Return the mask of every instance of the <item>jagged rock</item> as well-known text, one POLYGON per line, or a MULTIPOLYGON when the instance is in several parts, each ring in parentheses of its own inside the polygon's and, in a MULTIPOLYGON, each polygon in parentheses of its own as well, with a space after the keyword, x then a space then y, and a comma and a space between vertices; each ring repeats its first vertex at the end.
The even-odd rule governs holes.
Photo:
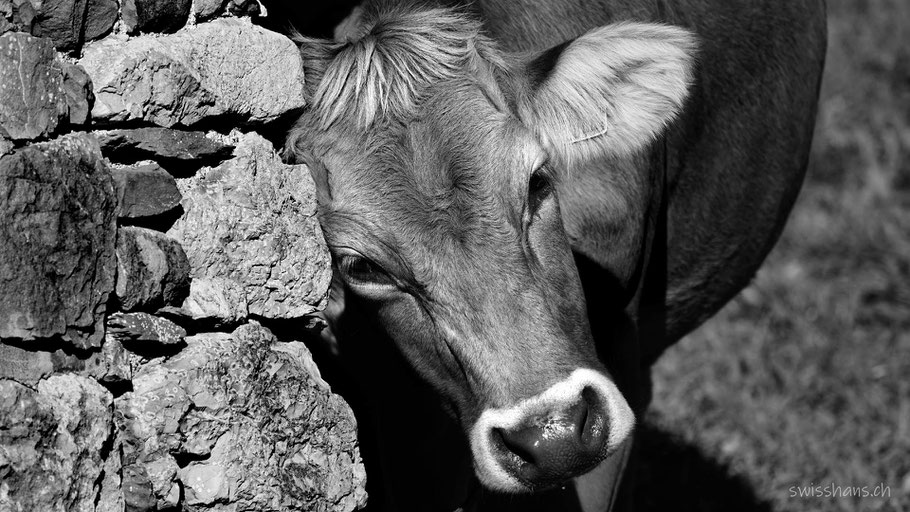
POLYGON ((259 16, 262 8, 258 0, 230 0, 228 6, 228 10, 232 15, 239 16, 259 16))
POLYGON ((68 122, 72 125, 79 125, 86 124, 90 118, 90 103, 93 98, 91 80, 87 73, 79 65, 68 63, 63 63, 63 70, 64 75, 63 82, 63 90, 65 95, 67 108, 67 116, 68 122))
POLYGON ((138 366, 144 358, 127 351, 117 339, 108 334, 100 351, 94 351, 76 354, 61 349, 51 350, 29 350, 0 342, 0 379, 8 379, 32 387, 53 374, 70 373, 88 377, 106 385, 128 382, 132 378, 133 368, 138 366))
POLYGON ((66 96, 63 86, 64 77, 62 68, 56 57, 52 42, 48 39, 34 37, 28 34, 16 32, 0 35, 0 138, 6 137, 15 140, 30 140, 50 135, 55 131, 61 118, 67 114, 66 96))
POLYGON ((168 36, 143 36, 130 39, 111 37, 87 46, 80 62, 92 78, 96 98, 92 113, 94 121, 116 122, 140 119, 167 127, 178 124, 186 126, 221 116, 230 116, 231 121, 259 123, 276 120, 303 107, 303 68, 298 49, 288 38, 254 25, 244 19, 221 19, 190 27, 168 36))
POLYGON ((30 351, 20 348, 0 343, 0 379, 7 379, 32 386, 36 385, 39 381, 53 373, 55 368, 51 352, 41 351, 30 351))
POLYGON ((110 31, 116 21, 118 12, 118 5, 116 0, 30 0, 37 13, 34 30, 36 35, 52 39, 59 50, 66 51, 77 49, 85 41, 95 39, 110 31))
MULTIPOLYGON (((267 318, 299 318, 322 309, 331 279, 330 259, 316 216, 314 185, 306 166, 283 164, 271 144, 257 134, 235 134, 237 142, 234 158, 215 168, 203 169, 195 177, 177 181, 184 197, 184 214, 168 232, 181 243, 189 258, 192 278, 222 278, 239 284, 244 290, 249 314, 267 318)), ((226 291, 209 295, 229 297, 235 295, 226 291)))
POLYGON ((15 146, 11 141, 0 136, 0 157, 5 155, 11 153, 15 146))
POLYGON ((144 467, 135 465, 124 465, 122 472, 122 496, 125 506, 127 512, 138 512, 153 511, 157 510, 157 501, 152 490, 152 485, 148 475, 144 467))
POLYGON ((155 310, 166 305, 180 305, 185 297, 189 286, 189 267, 186 255, 177 240, 157 231, 127 225, 119 230, 116 250, 117 260, 117 274, 116 293, 121 308, 125 311, 132 311, 138 309, 155 310))
POLYGON ((217 15, 222 9, 226 0, 193 0, 193 11, 198 21, 205 21, 217 15))
POLYGON ((122 18, 124 25, 128 32, 156 32, 171 33, 177 31, 185 25, 189 17, 191 4, 191 0, 122 0, 122 18))
POLYGON ((173 503, 175 489, 184 488, 183 511, 267 510, 349 511, 365 504, 365 475, 357 447, 355 420, 348 406, 322 381, 303 343, 279 343, 268 330, 257 324, 247 324, 230 333, 207 333, 187 338, 188 348, 168 360, 156 360, 140 368, 133 379, 134 389, 116 400, 118 426, 123 440, 125 501, 135 503, 135 510, 153 510, 173 503), (174 455, 190 462, 183 467, 178 465, 174 455))
POLYGON ((19 31, 29 33, 33 31, 36 14, 34 8, 28 0, 0 0, 0 34, 12 31, 19 31))
POLYGON ((114 181, 118 204, 117 217, 134 219, 157 215, 168 212, 179 205, 182 197, 177 187, 175 179, 157 164, 152 163, 125 168, 115 168, 111 170, 114 181))
POLYGON ((231 279, 199 277, 191 280, 189 293, 179 313, 198 321, 202 321, 218 326, 231 326, 238 325, 249 316, 245 287, 238 282, 231 279))
POLYGON ((184 329, 167 319, 144 313, 139 312, 135 313, 116 313, 108 318, 108 333, 120 342, 132 342, 144 344, 174 345, 183 343, 186 333, 184 329))
POLYGON ((87 74, 78 66, 63 62, 57 57, 50 39, 34 37, 25 33, 13 32, 0 36, 0 155, 5 154, 3 139, 30 140, 49 136, 55 132, 63 120, 73 124, 83 124, 88 121, 90 99, 92 94, 90 81, 87 74))
POLYGON ((102 481, 100 483, 99 496, 95 507, 94 512, 124 512, 125 508, 124 493, 121 488, 122 481, 121 476, 122 467, 120 454, 122 450, 122 444, 119 437, 115 437, 110 453, 104 464, 102 481))
POLYGON ((112 161, 127 164, 148 160, 153 160, 164 166, 172 173, 193 172, 203 166, 216 165, 231 156, 233 147, 216 140, 207 138, 203 132, 152 127, 148 128, 102 131, 94 132, 101 145, 103 154, 112 161))
POLYGON ((135 369, 143 359, 139 356, 128 352, 117 338, 108 333, 96 362, 87 373, 103 384, 113 384, 129 382, 132 378, 135 369))
POLYGON ((112 398, 109 392, 91 379, 74 375, 55 375, 39 382, 35 390, 10 380, 0 380, 0 489, 0 509, 30 511, 93 510, 99 489, 97 485, 103 466, 115 471, 119 469, 115 455, 109 457, 112 428, 112 398))
POLYGON ((62 349, 50 350, 30 350, 6 344, 0 342, 0 379, 8 379, 34 387, 38 382, 54 373, 67 372, 77 373, 87 376, 98 376, 96 370, 101 363, 100 353, 94 352, 79 355, 68 353, 62 349))
POLYGON ((83 41, 90 41, 106 35, 112 28, 118 17, 119 11, 119 5, 117 0, 88 0, 84 27, 83 41))
POLYGON ((154 467, 174 461, 171 454, 179 452, 181 444, 179 429, 180 420, 192 406, 178 376, 170 373, 165 367, 153 363, 140 368, 133 377, 133 390, 116 399, 116 419, 121 436, 123 449, 123 491, 128 510, 155 510, 167 502, 170 488, 176 484, 176 473, 163 475, 154 467))
POLYGON ((0 234, 0 317, 0 337, 32 340, 63 335, 64 340, 80 348, 100 346, 104 335, 104 314, 109 293, 113 290, 115 272, 114 245, 116 236, 115 201, 112 181, 95 139, 85 135, 68 135, 50 142, 30 145, 0 159, 0 234))

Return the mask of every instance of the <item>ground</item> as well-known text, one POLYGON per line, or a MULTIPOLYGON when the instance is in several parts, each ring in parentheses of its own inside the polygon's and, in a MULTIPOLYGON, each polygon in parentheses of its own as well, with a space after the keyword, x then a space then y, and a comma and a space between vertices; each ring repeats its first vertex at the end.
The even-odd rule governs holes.
POLYGON ((649 511, 910 511, 910 3, 906 0, 829 0, 829 50, 812 159, 807 181, 782 238, 750 286, 714 318, 668 351, 654 368, 655 396, 643 433, 643 450, 649 462, 640 468, 637 501, 649 511), (870 497, 830 497, 829 492, 850 493, 864 486, 870 497), (871 496, 886 491, 891 497, 871 496))

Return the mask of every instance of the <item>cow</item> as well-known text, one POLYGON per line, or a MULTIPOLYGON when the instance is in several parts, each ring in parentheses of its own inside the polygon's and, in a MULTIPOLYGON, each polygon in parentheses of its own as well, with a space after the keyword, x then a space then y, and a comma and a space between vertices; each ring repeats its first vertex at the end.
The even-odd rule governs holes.
POLYGON ((636 422, 650 401, 650 367, 663 350, 710 317, 747 284, 775 242, 798 193, 807 166, 826 45, 824 0, 491 0, 419 2, 367 0, 339 28, 333 40, 300 37, 308 106, 287 137, 288 158, 307 164, 315 181, 320 223, 333 256, 335 276, 326 313, 326 338, 345 365, 369 476, 370 510, 604 510, 632 508, 628 467, 636 422))

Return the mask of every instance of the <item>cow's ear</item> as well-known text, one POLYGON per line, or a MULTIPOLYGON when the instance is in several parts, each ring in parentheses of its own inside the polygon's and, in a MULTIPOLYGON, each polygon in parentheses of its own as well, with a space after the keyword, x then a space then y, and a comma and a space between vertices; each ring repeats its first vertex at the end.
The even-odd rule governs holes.
POLYGON ((523 122, 532 129, 555 156, 567 163, 579 163, 608 155, 623 156, 635 153, 651 142, 681 110, 693 75, 693 61, 696 45, 695 35, 684 29, 665 25, 636 23, 618 23, 593 30, 575 39, 544 52, 524 62, 524 86, 518 96, 518 113, 523 122))

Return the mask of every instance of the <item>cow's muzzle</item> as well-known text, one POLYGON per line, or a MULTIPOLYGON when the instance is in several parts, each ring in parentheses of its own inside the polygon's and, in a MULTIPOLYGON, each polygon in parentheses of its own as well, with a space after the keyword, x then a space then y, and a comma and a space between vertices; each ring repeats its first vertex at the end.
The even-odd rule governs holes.
POLYGON ((482 413, 472 430, 471 444, 478 476, 487 487, 504 491, 517 492, 537 490, 561 484, 572 478, 586 473, 611 454, 630 434, 634 425, 634 415, 614 384, 600 372, 588 369, 580 369, 542 393, 508 408, 488 409, 482 413))

